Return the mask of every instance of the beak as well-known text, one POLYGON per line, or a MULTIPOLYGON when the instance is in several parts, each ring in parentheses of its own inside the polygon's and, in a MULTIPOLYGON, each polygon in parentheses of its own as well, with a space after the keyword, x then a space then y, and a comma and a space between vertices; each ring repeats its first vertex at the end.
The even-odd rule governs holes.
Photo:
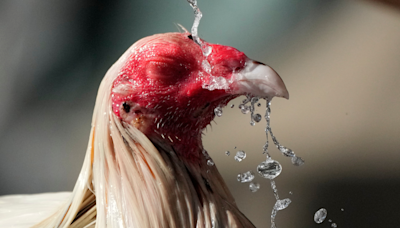
POLYGON ((249 59, 246 62, 244 69, 238 72, 234 73, 232 77, 233 85, 234 89, 233 90, 235 94, 249 94, 270 100, 275 96, 284 98, 289 99, 289 94, 283 81, 276 71, 270 67, 262 63, 249 59))

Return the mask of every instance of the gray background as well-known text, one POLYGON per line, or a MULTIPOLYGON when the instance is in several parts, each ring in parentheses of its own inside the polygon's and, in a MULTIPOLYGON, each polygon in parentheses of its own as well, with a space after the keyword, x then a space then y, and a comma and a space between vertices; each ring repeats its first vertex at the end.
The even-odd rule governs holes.
MULTIPOLYGON (((385 6, 364 1, 282 0, 236 0, 198 1, 204 16, 199 27, 200 36, 210 42, 233 46, 246 53, 249 57, 270 64, 282 76, 290 93, 290 100, 274 99, 272 103, 272 128, 279 141, 305 159, 307 163, 301 167, 295 167, 274 148, 270 154, 283 165, 283 171, 276 181, 281 198, 291 197, 292 205, 277 214, 277 227, 330 227, 328 221, 319 226, 313 222, 313 213, 321 207, 328 209, 328 217, 342 227, 397 227, 399 222, 400 184, 400 139, 400 89, 400 12, 385 6)), ((140 38, 157 33, 177 31, 177 22, 190 30, 193 20, 192 10, 185 0, 158 1, 154 0, 132 1, 81 1, 7 0, 0 3, 0 195, 72 190, 82 164, 89 132, 92 111, 98 86, 106 70, 130 45, 140 38)), ((206 132, 204 139, 205 145, 230 187, 242 211, 259 227, 269 227, 269 219, 274 200, 268 181, 256 177, 262 188, 257 193, 249 193, 247 185, 236 182, 237 173, 253 169, 264 159, 261 149, 265 141, 264 122, 251 128, 248 115, 243 115, 236 107, 242 98, 238 98, 235 109, 225 108, 224 113, 206 132), (239 149, 246 150, 248 158, 239 164, 223 153, 228 150, 234 153, 239 149)))

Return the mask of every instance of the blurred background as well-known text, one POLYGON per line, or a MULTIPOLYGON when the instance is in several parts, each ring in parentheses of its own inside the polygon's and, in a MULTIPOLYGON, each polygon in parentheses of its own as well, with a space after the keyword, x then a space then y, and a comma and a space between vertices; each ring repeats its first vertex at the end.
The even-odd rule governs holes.
MULTIPOLYGON (((271 156, 282 164, 284 172, 275 180, 281 198, 289 198, 293 201, 288 208, 278 213, 276 221, 279 228, 312 227, 330 227, 329 218, 340 227, 398 227, 400 196, 400 88, 400 10, 388 5, 371 1, 313 0, 234 0, 198 1, 203 14, 199 29, 200 36, 207 41, 232 46, 244 52, 250 57, 272 66, 283 78, 290 93, 290 100, 275 98, 272 102, 271 127, 279 142, 293 150, 307 162, 301 168, 291 165, 290 160, 271 147, 271 156), (328 210, 327 220, 322 224, 314 224, 313 215, 322 206, 328 210)), ((2 0, 0 7, 0 195, 72 190, 83 161, 97 89, 106 71, 129 46, 140 38, 157 33, 178 31, 178 23, 190 30, 193 22, 193 11, 185 0, 155 1, 112 0, 48 1, 41 0, 23 1, 2 0)), ((269 181, 256 177, 262 188, 255 193, 250 193, 247 184, 236 182, 237 173, 253 170, 266 157, 261 153, 265 138, 265 121, 250 127, 250 115, 243 115, 237 107, 243 97, 231 102, 236 108, 225 107, 223 115, 205 132, 204 143, 232 191, 241 210, 259 227, 270 227, 270 213, 275 202, 269 181), (233 157, 237 150, 244 150, 248 157, 238 164, 233 157), (232 156, 224 155, 228 149, 232 156)), ((259 108, 257 112, 263 114, 265 109, 259 108)))

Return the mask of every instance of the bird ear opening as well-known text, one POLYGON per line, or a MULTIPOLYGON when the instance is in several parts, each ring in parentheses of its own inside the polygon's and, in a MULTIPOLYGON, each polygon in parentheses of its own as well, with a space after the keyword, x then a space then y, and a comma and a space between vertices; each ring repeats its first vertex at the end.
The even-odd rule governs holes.
POLYGON ((131 125, 139 130, 145 133, 150 124, 151 118, 153 115, 149 113, 146 109, 133 102, 129 101, 123 101, 119 106, 119 116, 123 122, 131 125))

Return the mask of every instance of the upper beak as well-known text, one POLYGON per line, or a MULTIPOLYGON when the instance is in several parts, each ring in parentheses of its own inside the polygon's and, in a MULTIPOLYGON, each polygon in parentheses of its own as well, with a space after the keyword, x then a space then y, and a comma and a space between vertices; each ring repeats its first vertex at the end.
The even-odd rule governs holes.
POLYGON ((233 90, 235 94, 242 94, 246 93, 263 98, 268 98, 266 99, 271 100, 274 96, 289 99, 289 94, 283 81, 279 75, 270 67, 262 63, 258 62, 248 59, 246 62, 245 68, 239 72, 234 73, 232 79, 235 89, 233 90))

